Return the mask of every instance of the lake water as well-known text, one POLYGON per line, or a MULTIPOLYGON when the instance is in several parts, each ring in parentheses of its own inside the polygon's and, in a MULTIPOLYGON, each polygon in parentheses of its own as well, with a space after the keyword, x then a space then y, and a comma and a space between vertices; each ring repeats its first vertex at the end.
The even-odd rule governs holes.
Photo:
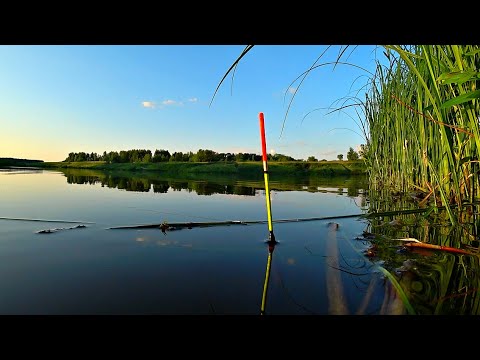
POLYGON ((14 169, 0 171, 0 314, 233 314, 237 315, 306 314, 405 314, 408 310, 392 284, 365 253, 371 244, 361 239, 363 232, 370 229, 366 219, 342 215, 358 215, 367 212, 364 179, 270 180, 273 232, 278 243, 269 247, 266 200, 263 182, 258 180, 220 179, 196 180, 166 179, 149 174, 108 174, 85 170, 51 171, 14 169), (113 227, 147 224, 204 222, 261 221, 256 224, 184 228, 163 232, 160 228, 132 229, 109 229, 113 227), (281 219, 303 219, 333 216, 340 218, 311 221, 274 222, 281 219), (66 221, 62 222, 30 221, 34 219, 66 221))

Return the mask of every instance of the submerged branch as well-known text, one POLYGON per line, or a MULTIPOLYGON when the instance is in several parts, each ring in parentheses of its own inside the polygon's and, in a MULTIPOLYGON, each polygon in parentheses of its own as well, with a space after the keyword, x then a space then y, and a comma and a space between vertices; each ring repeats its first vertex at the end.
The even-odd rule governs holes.
MULTIPOLYGON (((184 228, 203 227, 220 226, 239 225, 260 224, 264 224, 268 222, 267 220, 256 220, 252 221, 230 221, 208 222, 198 222, 176 223, 170 223, 153 224, 135 225, 127 226, 111 227, 107 229, 129 229, 152 228, 165 228, 165 230, 175 230, 184 228)), ((331 216, 325 217, 304 218, 292 219, 286 219, 272 220, 273 223, 282 223, 297 222, 316 221, 343 218, 361 217, 365 214, 356 214, 352 215, 331 216)))

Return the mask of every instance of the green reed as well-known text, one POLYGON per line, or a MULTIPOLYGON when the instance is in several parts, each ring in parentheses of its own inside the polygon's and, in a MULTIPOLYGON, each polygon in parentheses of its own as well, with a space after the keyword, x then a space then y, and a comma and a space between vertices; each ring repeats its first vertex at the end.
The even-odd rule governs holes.
MULTIPOLYGON (((365 157, 371 188, 376 189, 386 187, 399 191, 418 190, 431 195, 435 200, 433 207, 445 206, 451 224, 456 224, 458 216, 451 205, 459 209, 464 201, 473 202, 479 195, 478 167, 480 142, 479 124, 480 114, 480 45, 383 45, 386 62, 377 61, 376 71, 372 73, 364 69, 369 79, 366 86, 361 88, 359 92, 365 90, 365 99, 358 96, 341 99, 343 103, 330 112, 354 109, 360 122, 355 121, 366 138, 365 157)), ((341 46, 336 61, 319 63, 330 45, 310 67, 291 83, 298 82, 297 90, 310 72, 326 66, 357 66, 342 60, 350 46, 341 46)), ((227 71, 218 85, 212 100, 226 76, 234 71, 240 60, 254 46, 248 45, 227 71)), ((284 123, 296 93, 294 93, 286 111, 284 123)))
POLYGON ((480 45, 418 45, 410 46, 384 45, 388 65, 377 64, 377 70, 371 82, 364 106, 369 131, 367 162, 371 186, 375 188, 386 186, 402 191, 415 189, 435 195, 434 206, 445 206, 451 223, 457 223, 457 217, 450 205, 455 204, 460 208, 463 202, 467 200, 471 201, 478 197, 478 176, 474 176, 479 157, 480 135, 479 131, 480 97, 479 83, 480 79, 480 45))

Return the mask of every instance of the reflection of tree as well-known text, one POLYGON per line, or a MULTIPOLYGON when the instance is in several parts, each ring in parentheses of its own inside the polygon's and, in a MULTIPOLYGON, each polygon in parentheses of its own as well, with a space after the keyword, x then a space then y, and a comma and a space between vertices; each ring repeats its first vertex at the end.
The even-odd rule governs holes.
POLYGON ((172 181, 174 182, 169 182, 169 186, 175 191, 180 191, 184 189, 189 189, 189 183, 187 182, 182 182, 172 181))
POLYGON ((170 188, 168 181, 156 180, 152 180, 151 182, 153 186, 153 192, 156 193, 167 193, 170 188))
POLYGON ((72 184, 89 184, 91 185, 95 184, 100 181, 99 177, 95 176, 70 175, 72 174, 68 175, 67 176, 67 183, 72 184))
POLYGON ((255 196, 256 191, 257 189, 252 187, 240 186, 234 186, 233 189, 233 194, 240 195, 255 196))
POLYGON ((357 187, 352 186, 347 188, 347 195, 350 197, 357 197, 359 194, 359 188, 357 187))
POLYGON ((149 180, 145 179, 137 179, 134 178, 128 183, 128 187, 125 189, 128 191, 147 192, 149 192, 151 187, 149 180))
POLYGON ((192 186, 192 190, 193 190, 199 195, 211 195, 217 192, 213 190, 214 189, 208 187, 208 183, 202 182, 198 182, 191 184, 192 186))
MULTIPOLYGON (((264 182, 260 180, 244 180, 233 178, 223 178, 211 175, 204 180, 189 179, 191 180, 163 179, 159 178, 158 174, 145 172, 141 173, 124 171, 106 172, 82 169, 64 169, 68 184, 93 184, 100 183, 102 187, 116 188, 128 191, 149 192, 152 187, 154 192, 160 194, 169 192, 167 190, 194 192, 200 195, 225 194, 249 196, 254 196, 259 192, 264 191, 264 182)), ((364 179, 348 178, 285 177, 271 183, 270 189, 277 191, 302 191, 317 192, 322 191, 322 187, 330 187, 337 186, 337 188, 347 189, 349 196, 358 196, 359 190, 366 188, 364 179)))
POLYGON ((110 176, 102 182, 102 186, 106 186, 110 188, 116 188, 128 191, 145 192, 149 192, 151 185, 148 179, 131 178, 117 177, 110 176))

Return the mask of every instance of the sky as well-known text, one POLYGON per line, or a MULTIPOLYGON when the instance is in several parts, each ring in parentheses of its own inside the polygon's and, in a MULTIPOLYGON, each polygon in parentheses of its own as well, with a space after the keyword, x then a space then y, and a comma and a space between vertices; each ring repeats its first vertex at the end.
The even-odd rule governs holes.
POLYGON ((384 55, 375 45, 351 45, 345 53, 344 61, 354 65, 329 65, 337 56, 342 46, 312 45, 256 45, 240 60, 233 77, 229 74, 213 98, 216 89, 225 73, 244 50, 245 45, 4 45, 0 46, 0 156, 62 162, 70 152, 103 152, 138 149, 196 152, 200 149, 234 153, 243 152, 261 154, 259 113, 264 112, 267 151, 306 160, 310 155, 319 159, 336 160, 338 154, 346 155, 350 147, 358 151, 360 145, 366 142, 358 115, 352 107, 331 111, 353 102, 345 102, 347 98, 365 98, 365 85, 375 70, 376 61, 384 55), (314 64, 321 65, 309 72, 302 82, 302 76, 314 64))

